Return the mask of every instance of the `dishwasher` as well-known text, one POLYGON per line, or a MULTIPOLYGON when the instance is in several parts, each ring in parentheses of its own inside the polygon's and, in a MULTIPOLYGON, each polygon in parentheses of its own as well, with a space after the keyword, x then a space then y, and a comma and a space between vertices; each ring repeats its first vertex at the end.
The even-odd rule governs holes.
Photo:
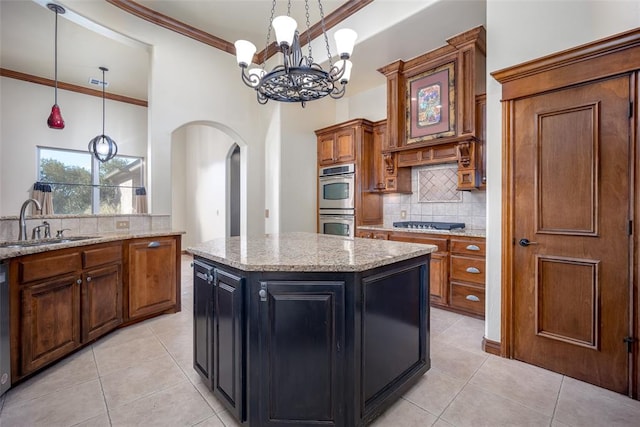
POLYGON ((5 263, 0 263, 0 396, 6 392, 11 386, 10 351, 9 308, 9 288, 7 266, 5 263))

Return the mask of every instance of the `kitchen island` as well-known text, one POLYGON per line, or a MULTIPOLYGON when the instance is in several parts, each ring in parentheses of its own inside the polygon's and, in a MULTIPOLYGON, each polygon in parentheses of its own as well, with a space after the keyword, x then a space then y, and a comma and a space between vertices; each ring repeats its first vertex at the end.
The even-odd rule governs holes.
POLYGON ((368 424, 400 397, 430 368, 429 347, 429 259, 436 246, 305 233, 287 233, 251 238, 235 237, 208 241, 187 249, 194 257, 194 368, 235 418, 244 425, 261 426, 307 425, 360 426, 368 424))

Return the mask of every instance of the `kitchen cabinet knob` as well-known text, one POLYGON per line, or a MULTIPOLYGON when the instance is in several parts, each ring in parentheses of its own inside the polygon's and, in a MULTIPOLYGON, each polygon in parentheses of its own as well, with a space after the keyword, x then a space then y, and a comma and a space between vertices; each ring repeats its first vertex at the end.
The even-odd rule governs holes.
POLYGON ((81 279, 77 279, 76 282, 78 285, 82 284, 82 280, 81 279))
POLYGON ((480 300, 477 296, 473 295, 467 295, 466 298, 467 300, 475 302, 479 302, 480 300))
POLYGON ((90 277, 91 276, 87 277, 86 281, 87 279, 87 282, 89 282, 93 279, 90 277))
POLYGON ((153 241, 148 244, 148 248, 156 248, 160 246, 160 243, 157 241, 153 241))
POLYGON ((478 251, 480 250, 479 246, 472 244, 471 244, 467 246, 466 249, 472 251, 478 251))
POLYGON ((261 289, 258 293, 261 299, 266 299, 267 295, 267 291, 265 289, 261 289))
POLYGON ((473 267, 468 267, 467 269, 466 267, 466 272, 474 274, 479 274, 480 272, 481 271, 477 268, 473 267))

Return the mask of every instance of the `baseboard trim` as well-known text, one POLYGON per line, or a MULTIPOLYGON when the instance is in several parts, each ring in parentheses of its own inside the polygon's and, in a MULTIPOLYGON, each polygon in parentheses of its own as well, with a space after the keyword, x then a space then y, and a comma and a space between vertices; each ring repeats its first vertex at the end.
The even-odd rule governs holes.
POLYGON ((501 356, 501 343, 499 342, 490 340, 485 337, 483 337, 483 350, 488 353, 498 356, 501 356))

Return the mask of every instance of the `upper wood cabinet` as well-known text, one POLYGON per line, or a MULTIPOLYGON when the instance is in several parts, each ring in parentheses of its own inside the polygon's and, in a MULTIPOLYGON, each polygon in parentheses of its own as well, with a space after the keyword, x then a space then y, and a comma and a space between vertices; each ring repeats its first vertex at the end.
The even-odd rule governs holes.
POLYGON ((324 166, 342 163, 354 162, 356 156, 355 141, 355 128, 349 127, 318 135, 318 161, 319 165, 324 166))
MULTIPOLYGON (((477 96, 486 93, 485 74, 486 50, 485 41, 486 33, 484 27, 480 26, 446 40, 447 45, 407 61, 398 60, 377 70, 387 77, 387 140, 383 153, 403 153, 407 157, 416 159, 411 166, 436 163, 423 156, 424 148, 449 144, 455 151, 455 157, 440 162, 454 161, 459 165, 459 189, 466 190, 480 187, 484 183, 477 165, 483 162, 480 156, 484 155, 483 148, 479 148, 480 138, 479 132, 484 132, 484 125, 477 122, 485 117, 477 112, 478 106, 477 96), (428 78, 445 68, 452 74, 447 82, 454 86, 447 92, 450 122, 446 132, 418 135, 411 135, 408 96, 411 92, 411 83, 424 78, 425 84, 437 85, 428 78)), ((398 168, 410 165, 398 164, 398 168)))
POLYGON ((373 189, 383 192, 392 192, 411 193, 411 170, 408 168, 398 168, 397 159, 396 154, 388 151, 389 147, 388 142, 386 120, 382 120, 374 123, 373 132, 374 172, 373 189))
POLYGON ((376 153, 374 146, 374 127, 371 121, 364 119, 355 119, 314 131, 317 135, 318 153, 318 168, 336 164, 355 163, 355 189, 354 193, 355 205, 355 217, 356 225, 370 225, 382 223, 383 210, 382 205, 382 196, 376 187, 380 175, 378 169, 379 149, 376 153))

